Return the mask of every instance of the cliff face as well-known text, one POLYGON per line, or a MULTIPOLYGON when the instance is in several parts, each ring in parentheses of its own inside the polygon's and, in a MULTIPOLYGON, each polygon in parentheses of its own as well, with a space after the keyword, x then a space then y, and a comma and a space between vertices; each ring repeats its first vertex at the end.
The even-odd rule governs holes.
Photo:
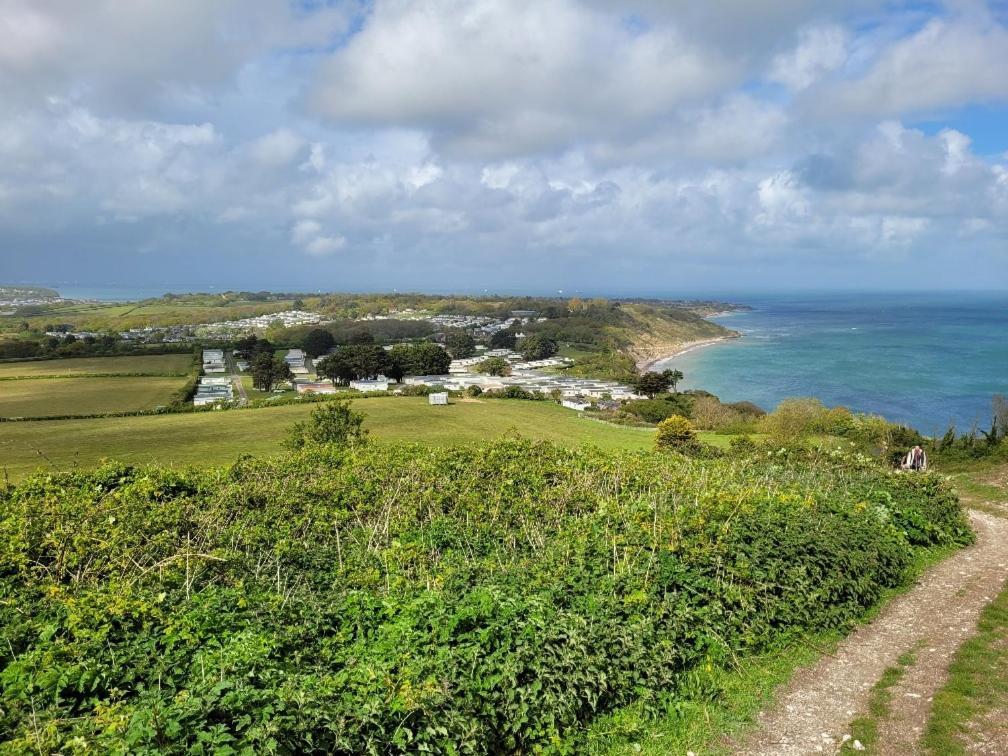
POLYGON ((703 318, 695 313, 680 309, 659 308, 642 305, 633 305, 623 307, 629 321, 614 334, 621 351, 631 357, 640 369, 652 362, 671 355, 693 343, 738 337, 739 333, 703 318))

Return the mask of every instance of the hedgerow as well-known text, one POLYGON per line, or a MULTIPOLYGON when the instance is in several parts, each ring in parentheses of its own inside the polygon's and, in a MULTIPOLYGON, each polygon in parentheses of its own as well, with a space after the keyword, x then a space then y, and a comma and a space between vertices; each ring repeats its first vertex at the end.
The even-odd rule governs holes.
POLYGON ((339 451, 324 446, 272 460, 243 459, 227 469, 203 472, 106 465, 94 471, 39 475, 0 493, 0 654, 0 752, 124 752, 513 753, 543 749, 577 751, 579 733, 592 719, 630 703, 656 707, 697 666, 767 649, 792 632, 848 627, 888 589, 903 582, 917 548, 968 541, 971 536, 956 499, 936 476, 889 473, 862 459, 802 452, 697 461, 674 454, 606 452, 509 439, 488 444, 450 449, 372 445, 339 451))

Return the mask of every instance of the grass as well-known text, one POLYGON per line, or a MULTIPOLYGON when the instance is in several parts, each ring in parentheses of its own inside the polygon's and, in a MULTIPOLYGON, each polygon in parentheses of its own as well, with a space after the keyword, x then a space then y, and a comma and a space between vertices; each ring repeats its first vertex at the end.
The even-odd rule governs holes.
MULTIPOLYGON (((109 413, 150 409, 169 402, 173 393, 185 383, 185 378, 143 377, 74 377, 62 379, 43 378, 0 382, 0 417, 48 417, 65 415, 109 413)), ((3 426, 4 438, 11 436, 9 427, 3 426)))
POLYGON ((1005 588, 981 614, 977 634, 960 647, 950 667, 948 681, 934 699, 931 717, 922 743, 929 752, 937 754, 964 754, 968 741, 978 740, 991 744, 1003 743, 1008 722, 1004 721, 1004 713, 1008 706, 1008 588, 1005 588), (998 724, 985 721, 985 715, 996 709, 1000 710, 1002 721, 998 724))
MULTIPOLYGON (((104 412, 125 412, 141 409, 151 409, 170 400, 172 394, 185 382, 185 378, 119 378, 39 378, 21 381, 0 381, 0 417, 48 417, 71 414, 96 414, 104 412)), ((9 426, 3 425, 0 434, 9 436, 9 426)))
MULTIPOLYGON (((632 706, 597 722, 589 731, 589 752, 596 754, 642 753, 657 756, 672 753, 718 754, 726 756, 737 752, 758 712, 773 704, 777 689, 791 679, 798 669, 816 663, 822 655, 832 653, 844 634, 833 631, 800 636, 764 654, 744 659, 735 659, 731 668, 711 667, 693 680, 689 689, 676 692, 673 706, 666 712, 650 715, 632 706)), ((860 619, 863 624, 872 621, 892 599, 910 589, 918 576, 956 551, 953 547, 935 547, 921 552, 911 566, 905 586, 886 591, 881 600, 860 619)), ((897 677, 878 691, 879 703, 897 681, 897 677)), ((914 662, 908 654, 899 659, 904 669, 914 662)))
POLYGON ((163 355, 144 355, 76 358, 0 363, 0 378, 34 378, 50 376, 76 376, 99 375, 105 376, 115 374, 136 375, 140 374, 164 376, 169 375, 186 375, 193 367, 193 358, 191 354, 165 354, 163 355))
MULTIPOLYGON (((290 424, 306 417, 314 405, 308 403, 258 409, 132 417, 20 422, 0 425, 0 461, 13 479, 20 479, 39 466, 63 469, 76 465, 90 466, 105 458, 117 458, 133 463, 209 466, 228 464, 241 454, 266 455, 279 453, 290 424)), ((429 407, 425 397, 392 397, 356 400, 353 405, 366 415, 365 425, 377 440, 414 441, 440 445, 453 445, 498 437, 514 429, 530 438, 551 440, 568 445, 591 443, 604 448, 651 448, 653 430, 615 426, 587 419, 553 403, 511 400, 458 401, 446 407, 429 407)), ((718 440, 713 434, 701 434, 704 441, 718 440)), ((68 379, 51 383, 68 384, 75 381, 68 379)))
POLYGON ((907 670, 916 663, 916 651, 910 651, 900 656, 896 665, 888 668, 873 688, 867 713, 854 720, 851 724, 851 739, 842 745, 841 753, 850 754, 858 752, 853 743, 860 743, 867 750, 871 751, 878 741, 878 725, 890 716, 892 700, 892 690, 903 677, 907 670))

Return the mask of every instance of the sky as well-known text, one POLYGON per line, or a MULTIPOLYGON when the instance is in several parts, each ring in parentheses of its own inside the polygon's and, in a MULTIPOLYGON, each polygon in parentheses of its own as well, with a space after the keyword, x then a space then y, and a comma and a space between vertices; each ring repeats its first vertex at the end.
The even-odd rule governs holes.
POLYGON ((1008 289, 1008 1, 876 2, 869 0, 724 0, 702 3, 683 0, 130 0, 0 0, 0 282, 183 289, 366 290, 631 293, 666 294, 769 289, 1008 289))

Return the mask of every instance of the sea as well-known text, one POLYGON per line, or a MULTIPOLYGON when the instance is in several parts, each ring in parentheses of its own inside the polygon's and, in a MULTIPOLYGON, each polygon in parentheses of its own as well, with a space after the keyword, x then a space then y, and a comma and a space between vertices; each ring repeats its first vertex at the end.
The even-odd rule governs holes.
POLYGON ((696 349, 658 364, 655 369, 677 368, 686 375, 679 387, 708 390, 726 401, 749 400, 769 410, 785 398, 815 396, 829 406, 842 405, 856 411, 878 414, 931 435, 941 434, 952 424, 962 433, 975 423, 986 430, 991 424, 993 395, 1008 394, 1008 293, 914 293, 737 295, 730 300, 753 308, 711 319, 743 334, 742 338, 696 349))

